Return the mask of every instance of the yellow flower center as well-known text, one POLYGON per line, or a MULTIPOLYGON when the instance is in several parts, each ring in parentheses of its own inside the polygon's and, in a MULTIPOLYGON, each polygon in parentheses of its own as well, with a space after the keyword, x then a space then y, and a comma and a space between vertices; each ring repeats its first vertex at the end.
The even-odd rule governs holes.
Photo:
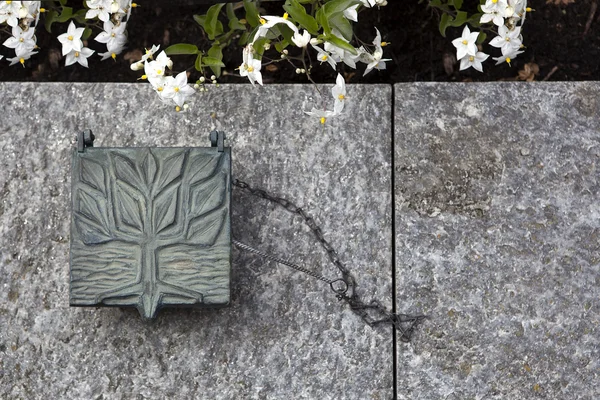
POLYGON ((475 58, 474 56, 470 56, 469 59, 470 62, 472 62, 476 59, 475 58))
POLYGON ((175 91, 176 93, 180 91, 179 87, 175 87, 174 89, 174 93, 175 91))
POLYGON ((259 21, 262 25, 266 24, 267 21, 263 18, 260 18, 259 21))
POLYGON ((40 10, 40 13, 42 13, 46 12, 45 8, 41 7, 43 8, 40 8, 39 12, 40 10))
POLYGON ((145 74, 141 76, 142 81, 143 80, 146 80, 147 78, 147 74, 146 76, 145 74))
POLYGON ((176 112, 180 112, 181 111, 181 107, 177 106, 175 108, 176 112))
POLYGON ((248 66, 247 69, 247 71, 251 73, 255 71, 254 70, 253 66, 248 66))
POLYGON ((506 57, 506 61, 509 65, 511 61, 512 61, 510 57, 506 57))
POLYGON ((76 51, 74 55, 76 56, 74 57, 79 57, 80 53, 76 51))
POLYGON ((463 40, 462 43, 463 45, 467 45, 468 43, 468 41, 467 40, 463 40))
POLYGON ((499 0, 492 0, 492 3, 496 4, 498 1, 499 0))
POLYGON ((158 87, 157 90, 158 92, 162 92, 163 91, 163 87, 158 87))
POLYGON ((111 35, 111 37, 116 37, 116 33, 115 35, 114 31, 111 35))
POLYGON ((20 38, 19 40, 21 43, 24 42, 24 38, 20 38))
POLYGON ((338 96, 338 99, 342 101, 345 100, 345 95, 341 94, 338 96))
POLYGON ((111 57, 114 59, 112 60, 116 60, 117 55, 115 55, 117 54, 113 52, 111 55, 111 57))
POLYGON ((326 119, 325 117, 321 117, 320 119, 320 123, 324 125, 326 123, 326 119))
POLYGON ((384 47, 388 45, 389 43, 384 41, 382 42, 381 43, 381 47, 384 47))
POLYGON ((24 58, 20 58, 19 61, 20 63, 24 65, 25 59, 24 58))
POLYGON ((11 1, 7 0, 6 3, 7 4, 9 5, 13 2, 11 1))
POLYGON ((289 18, 289 14, 287 12, 283 14, 283 19, 286 20, 289 18))
POLYGON ((510 42, 510 37, 506 37, 505 40, 508 42, 510 42))
POLYGON ((327 61, 328 57, 326 54, 324 54, 321 56, 321 60, 323 61, 327 61))
POLYGON ((159 69, 159 70, 156 71, 157 76, 158 75, 162 75, 163 73, 163 71, 159 69))
POLYGON ((72 41, 73 40, 73 36, 69 35, 68 37, 69 38, 67 39, 72 41))
POLYGON ((134 8, 138 7, 138 4, 137 3, 133 3, 132 2, 131 7, 134 8))
POLYGON ((528 6, 525 10, 527 11, 525 12, 531 12, 533 9, 529 7, 528 6))

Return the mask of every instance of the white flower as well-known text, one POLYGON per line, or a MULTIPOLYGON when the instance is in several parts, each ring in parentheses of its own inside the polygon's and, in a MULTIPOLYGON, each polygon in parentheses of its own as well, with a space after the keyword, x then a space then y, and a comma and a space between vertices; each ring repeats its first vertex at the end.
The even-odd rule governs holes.
POLYGON ((343 15, 349 20, 351 20, 355 22, 358 22, 358 18, 357 9, 359 5, 358 4, 353 6, 352 6, 343 11, 343 15))
POLYGON ((161 94, 162 97, 168 99, 172 99, 178 107, 182 107, 188 98, 195 93, 194 89, 188 84, 187 79, 187 73, 184 71, 177 75, 174 79, 168 79, 165 84, 161 94))
POLYGON ((503 25, 498 28, 498 35, 490 41, 490 45, 501 49, 503 55, 509 54, 517 50, 521 47, 522 43, 522 39, 520 37, 520 27, 514 27, 513 30, 509 30, 509 28, 503 25))
POLYGON ((476 43, 479 32, 475 32, 471 33, 467 25, 463 28, 462 36, 458 38, 453 40, 452 43, 457 49, 457 59, 461 59, 467 55, 476 55, 477 51, 476 43))
POLYGON ((391 59, 382 59, 383 53, 381 49, 376 49, 373 54, 368 53, 362 46, 359 50, 360 58, 361 61, 367 64, 367 67, 362 75, 364 76, 369 73, 372 69, 385 70, 386 66, 385 61, 391 61, 391 59))
POLYGON ((33 55, 38 53, 34 52, 32 48, 31 50, 22 53, 12 58, 7 58, 7 61, 10 61, 11 66, 15 64, 20 63, 24 66, 25 60, 29 59, 33 55))
POLYGON ((110 20, 104 22, 104 31, 96 36, 95 40, 101 43, 106 43, 108 52, 113 52, 118 54, 122 51, 123 47, 127 40, 125 29, 126 29, 126 23, 122 22, 117 25, 113 24, 110 20))
POLYGON ((504 25, 504 17, 510 17, 510 11, 508 8, 507 0, 487 0, 485 4, 480 7, 484 13, 480 19, 480 23, 487 23, 491 21, 496 25, 500 26, 504 25))
POLYGON ((271 28, 276 25, 282 23, 287 25, 294 33, 298 32, 298 28, 292 23, 287 18, 287 14, 285 14, 284 17, 270 16, 264 16, 260 17, 260 21, 261 25, 259 26, 256 34, 254 37, 253 42, 254 42, 261 37, 264 37, 271 28))
POLYGON ((79 51, 74 50, 66 55, 65 67, 73 64, 76 62, 85 67, 88 68, 88 62, 87 58, 91 56, 95 51, 88 48, 84 47, 79 51))
POLYGON ((155 60, 149 62, 145 60, 144 68, 146 77, 155 89, 162 86, 165 78, 165 72, 167 67, 172 68, 172 62, 169 57, 168 58, 166 54, 163 50, 155 60))
POLYGON ((63 56, 69 53, 74 50, 81 51, 83 45, 81 39, 81 37, 84 31, 84 28, 76 28, 75 24, 71 21, 68 28, 67 33, 61 34, 57 38, 62 44, 62 54, 63 56))
POLYGON ((505 62, 509 64, 509 66, 511 62, 515 57, 516 59, 517 55, 523 53, 523 51, 514 51, 508 54, 505 54, 499 57, 494 57, 493 60, 495 60, 497 65, 501 64, 505 62))
MULTIPOLYGON (((356 69, 356 61, 359 55, 355 55, 346 50, 335 45, 329 42, 325 42, 324 47, 325 51, 331 54, 334 59, 334 61, 338 62, 342 61, 343 62, 350 67, 356 69)), ((335 29, 332 30, 333 35, 334 35, 348 43, 344 38, 343 40, 341 33, 335 29)), ((379 47, 381 47, 381 41, 379 41, 379 47)))
POLYGON ((88 19, 99 18, 102 22, 110 20, 110 0, 89 0, 86 2, 89 9, 86 13, 85 18, 88 19))
POLYGON ((463 70, 472 67, 478 71, 483 72, 482 62, 486 60, 490 56, 482 52, 477 52, 476 55, 467 55, 460 60, 460 70, 463 70))
POLYGON ((336 85, 332 88, 331 92, 335 102, 334 105, 334 110, 337 114, 341 113, 344 107, 346 98, 346 92, 345 81, 342 75, 338 73, 336 80, 336 85))
POLYGON ((292 38, 292 42, 298 47, 302 48, 307 46, 310 42, 311 41, 311 37, 310 33, 305 30, 304 30, 302 34, 298 32, 294 32, 294 34, 292 38))
POLYGON ((374 7, 375 5, 380 6, 385 6, 389 3, 388 2, 387 0, 361 0, 361 1, 366 8, 374 7))
POLYGON ((27 31, 23 31, 21 27, 18 25, 12 28, 12 37, 8 38, 3 44, 5 46, 9 48, 15 49, 16 55, 20 58, 24 54, 28 53, 36 47, 36 42, 34 34, 34 29, 30 27, 27 31))
POLYGON ((260 71, 261 67, 261 61, 253 58, 250 58, 239 67, 240 71, 240 76, 245 77, 243 76, 247 76, 253 86, 256 81, 261 85, 263 85, 262 76, 260 71))
POLYGON ((318 117, 320 120, 321 124, 325 124, 328 118, 330 118, 339 115, 335 111, 325 110, 318 109, 313 107, 310 112, 306 111, 303 112, 308 115, 318 117))
POLYGON ((335 57, 331 54, 328 52, 316 46, 311 44, 311 45, 317 52, 317 58, 320 62, 322 64, 323 62, 327 62, 335 71, 336 69, 337 63, 335 57))
POLYGON ((0 1, 0 23, 7 23, 9 26, 14 27, 18 25, 19 12, 21 7, 21 1, 14 1, 10 2, 4 1, 0 1))

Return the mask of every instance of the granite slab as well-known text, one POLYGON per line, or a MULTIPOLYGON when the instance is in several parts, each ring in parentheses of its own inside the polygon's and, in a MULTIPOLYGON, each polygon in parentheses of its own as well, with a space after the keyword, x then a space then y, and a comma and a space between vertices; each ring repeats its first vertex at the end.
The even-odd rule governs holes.
MULTIPOLYGON (((178 114, 163 106, 147 84, 0 83, 3 100, 0 104, 0 297, 0 398, 121 399, 187 398, 234 399, 387 399, 393 397, 393 342, 391 329, 367 327, 319 281, 235 249, 232 261, 231 306, 216 310, 164 309, 154 322, 144 322, 133 308, 69 308, 70 152, 76 132, 89 127, 97 135, 96 146, 118 147, 141 146, 207 146, 210 129, 225 130, 232 153, 234 177, 291 199, 311 213, 359 281, 361 293, 392 306, 391 87, 386 85, 349 86, 345 115, 322 126, 302 113, 318 101, 313 86, 271 85, 256 89, 246 85, 214 87, 196 98, 188 112, 178 114)), ((234 190, 232 204, 232 234, 237 240, 294 261, 331 277, 337 274, 301 220, 278 207, 234 190)))
POLYGON ((600 399, 600 141, 600 84, 591 82, 563 83, 395 84, 395 218, 397 307, 402 310, 427 313, 431 318, 418 330, 412 344, 399 344, 397 355, 397 399, 600 399))

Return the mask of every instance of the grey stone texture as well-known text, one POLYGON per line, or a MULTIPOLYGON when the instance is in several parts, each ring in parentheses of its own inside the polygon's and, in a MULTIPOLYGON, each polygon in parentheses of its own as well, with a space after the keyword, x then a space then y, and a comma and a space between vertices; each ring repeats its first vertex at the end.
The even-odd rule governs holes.
POLYGON ((600 399, 600 169, 600 84, 581 81, 577 83, 396 84, 395 89, 395 200, 397 308, 403 310, 428 314, 431 318, 422 325, 410 344, 399 343, 397 354, 397 399, 600 399))
MULTIPOLYGON (((349 86, 346 114, 323 125, 302 113, 319 101, 312 86, 272 85, 256 89, 247 85, 211 87, 209 92, 198 96, 189 112, 178 114, 163 106, 147 84, 63 84, 1 83, 0 193, 0 399, 123 399, 140 398, 279 399, 388 399, 393 397, 393 345, 391 328, 369 328, 334 296, 326 285, 297 272, 264 261, 256 256, 234 250, 232 260, 231 306, 213 310, 182 309, 161 311, 154 322, 144 322, 133 308, 69 308, 70 154, 76 132, 89 127, 97 136, 96 146, 119 147, 142 146, 208 146, 208 132, 216 127, 228 133, 232 150, 233 176, 293 200, 310 212, 358 279, 361 293, 392 306, 391 86, 349 86)), ((232 235, 240 241, 294 261, 329 276, 338 275, 301 220, 275 206, 234 190, 232 202, 232 235)))

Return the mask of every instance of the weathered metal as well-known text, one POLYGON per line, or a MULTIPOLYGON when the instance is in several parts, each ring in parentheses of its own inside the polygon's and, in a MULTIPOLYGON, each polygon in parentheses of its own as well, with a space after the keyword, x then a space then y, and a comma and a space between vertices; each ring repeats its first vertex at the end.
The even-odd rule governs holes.
POLYGON ((172 306, 226 306, 230 300, 231 237, 230 213, 231 195, 231 150, 223 144, 223 133, 215 133, 210 137, 216 147, 194 148, 92 148, 94 139, 90 130, 79 134, 77 147, 72 154, 72 207, 70 273, 70 305, 75 306, 105 306, 136 307, 144 318, 154 318, 160 308, 172 306))

